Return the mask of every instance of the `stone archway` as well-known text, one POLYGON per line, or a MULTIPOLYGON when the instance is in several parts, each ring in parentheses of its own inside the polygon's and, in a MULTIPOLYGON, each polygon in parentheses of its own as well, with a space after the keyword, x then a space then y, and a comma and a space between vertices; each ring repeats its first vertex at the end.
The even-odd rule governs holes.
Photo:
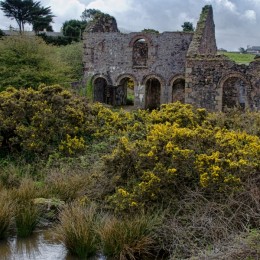
POLYGON ((108 86, 108 81, 104 77, 98 76, 92 80, 92 81, 94 93, 94 101, 97 102, 109 104, 112 104, 113 100, 112 99, 112 94, 108 86))
POLYGON ((172 102, 176 102, 179 101, 183 103, 185 103, 185 81, 184 77, 176 77, 171 80, 172 92, 172 102))
POLYGON ((161 88, 162 87, 161 84, 160 80, 154 77, 151 77, 147 79, 145 83, 145 108, 150 110, 159 108, 160 106, 161 88))
POLYGON ((134 105, 134 88, 135 84, 133 80, 129 77, 125 77, 120 80, 116 93, 116 101, 117 103, 117 99, 123 105, 134 105))
POLYGON ((221 107, 222 111, 226 108, 231 108, 236 107, 240 108, 244 110, 249 105, 248 102, 248 91, 251 87, 250 82, 242 75, 238 73, 234 73, 226 76, 221 80, 220 86, 222 90, 222 103, 221 107))

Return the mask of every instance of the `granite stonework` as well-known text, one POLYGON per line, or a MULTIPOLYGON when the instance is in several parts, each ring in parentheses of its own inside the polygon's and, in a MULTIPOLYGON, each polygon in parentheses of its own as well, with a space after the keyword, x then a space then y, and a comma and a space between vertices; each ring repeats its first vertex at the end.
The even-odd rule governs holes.
POLYGON ((113 22, 113 30, 106 29, 110 32, 85 32, 84 37, 84 77, 86 81, 91 80, 94 90, 94 100, 114 105, 126 105, 127 89, 125 82, 129 79, 134 82, 134 104, 136 108, 144 108, 151 109, 158 108, 161 104, 179 101, 206 108, 210 111, 220 111, 227 107, 239 106, 253 110, 260 110, 260 58, 256 59, 248 65, 238 65, 222 55, 217 55, 217 49, 215 35, 215 27, 213 17, 213 11, 211 6, 204 6, 194 33, 180 32, 165 32, 160 34, 152 33, 133 33, 125 34, 118 32, 113 22))

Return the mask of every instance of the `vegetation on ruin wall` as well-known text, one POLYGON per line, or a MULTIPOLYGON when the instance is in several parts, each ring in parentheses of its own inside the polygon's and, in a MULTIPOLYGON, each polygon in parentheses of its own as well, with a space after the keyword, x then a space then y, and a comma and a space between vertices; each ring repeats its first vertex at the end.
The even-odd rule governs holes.
POLYGON ((254 59, 255 55, 251 54, 244 53, 232 52, 220 52, 220 54, 222 54, 226 56, 230 59, 234 61, 239 64, 248 64, 253 61, 254 61, 254 59))
POLYGON ((3 237, 7 235, 12 223, 12 219, 16 215, 17 227, 25 224, 19 212, 35 212, 35 219, 31 219, 23 233, 28 235, 38 222, 39 211, 32 202, 37 198, 50 200, 64 201, 67 205, 61 212, 58 230, 59 237, 70 251, 83 257, 99 252, 116 259, 139 259, 148 256, 155 259, 158 253, 170 256, 174 259, 186 258, 198 253, 222 239, 228 239, 231 234, 248 231, 248 228, 257 230, 260 224, 259 200, 260 114, 247 111, 243 114, 238 110, 231 110, 226 113, 209 113, 204 109, 196 109, 190 105, 178 103, 162 105, 160 109, 151 111, 140 110, 129 112, 122 110, 112 110, 98 103, 90 105, 85 98, 80 97, 57 85, 51 86, 41 85, 38 90, 10 88, 0 93, 0 194, 17 198, 13 203, 6 199, 0 203, 6 211, 0 217, 0 228, 3 222, 3 237))

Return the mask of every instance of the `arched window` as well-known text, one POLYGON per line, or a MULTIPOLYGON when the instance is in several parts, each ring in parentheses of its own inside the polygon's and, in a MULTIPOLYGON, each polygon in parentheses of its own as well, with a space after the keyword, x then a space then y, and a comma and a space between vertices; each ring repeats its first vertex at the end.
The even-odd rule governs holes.
POLYGON ((148 44, 146 40, 142 38, 143 39, 138 39, 133 45, 133 67, 145 67, 147 66, 148 52, 148 44))

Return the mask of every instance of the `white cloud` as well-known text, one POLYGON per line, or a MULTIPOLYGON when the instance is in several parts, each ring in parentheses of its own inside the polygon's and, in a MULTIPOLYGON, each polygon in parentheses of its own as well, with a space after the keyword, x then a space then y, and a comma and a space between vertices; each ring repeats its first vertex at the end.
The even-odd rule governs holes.
POLYGON ((253 10, 246 10, 242 16, 242 18, 243 18, 252 22, 256 22, 256 12, 253 10))
POLYGON ((132 8, 131 7, 133 1, 127 0, 95 0, 93 1, 87 5, 87 9, 89 8, 98 9, 104 12, 110 13, 125 12, 132 8))
POLYGON ((53 14, 57 17, 54 18, 54 22, 52 25, 55 31, 59 31, 62 26, 62 25, 66 20, 75 19, 80 19, 80 15, 81 15, 85 8, 84 4, 77 0, 66 0, 66 2, 63 0, 42 0, 41 3, 42 6, 50 6, 53 14))
POLYGON ((236 6, 234 3, 229 0, 205 0, 207 3, 214 4, 216 3, 217 6, 222 7, 227 10, 231 11, 232 12, 236 12, 237 7, 236 6))
POLYGON ((85 7, 85 5, 81 3, 77 0, 66 0, 65 4, 64 1, 65 0, 43 0, 41 1, 43 6, 51 6, 51 9, 54 14, 58 17, 59 16, 68 16, 70 17, 77 16, 82 13, 85 7))

